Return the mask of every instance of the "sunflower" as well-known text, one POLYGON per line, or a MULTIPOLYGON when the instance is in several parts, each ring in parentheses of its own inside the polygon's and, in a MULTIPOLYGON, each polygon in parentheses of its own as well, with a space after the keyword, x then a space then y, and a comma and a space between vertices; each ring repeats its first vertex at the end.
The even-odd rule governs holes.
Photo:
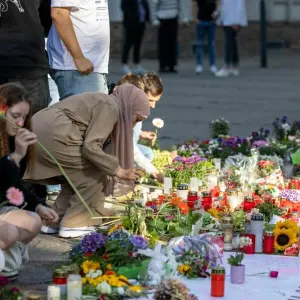
POLYGON ((285 221, 280 221, 276 223, 275 228, 275 230, 282 229, 287 229, 293 231, 297 236, 299 231, 299 230, 298 226, 296 222, 291 220, 283 220, 285 221))
POLYGON ((279 251, 283 251, 287 248, 291 246, 293 244, 297 242, 297 236, 293 230, 291 229, 285 229, 275 228, 274 233, 274 247, 279 251))
POLYGON ((91 270, 98 270, 100 268, 100 264, 98 262, 86 260, 82 264, 82 270, 84 274, 90 273, 88 272, 91 270))

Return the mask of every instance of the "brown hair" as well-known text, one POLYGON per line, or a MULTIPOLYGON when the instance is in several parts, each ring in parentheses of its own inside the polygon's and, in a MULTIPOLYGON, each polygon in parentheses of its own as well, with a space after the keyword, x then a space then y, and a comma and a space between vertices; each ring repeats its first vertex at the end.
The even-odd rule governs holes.
POLYGON ((160 96, 163 92, 163 86, 161 78, 155 73, 154 72, 150 72, 142 75, 141 78, 145 86, 144 92, 147 94, 148 93, 155 97, 160 96))
POLYGON ((124 75, 119 81, 117 84, 117 86, 119 86, 125 84, 130 84, 134 85, 144 91, 145 91, 145 85, 143 81, 140 76, 137 76, 139 75, 129 73, 129 74, 124 75))
MULTIPOLYGON (((8 83, 6 84, 0 85, 0 104, 5 104, 8 108, 13 106, 23 101, 27 102, 30 106, 30 112, 26 119, 24 123, 24 128, 25 128, 31 131, 32 130, 31 121, 31 102, 29 98, 28 91, 24 87, 19 84, 15 83, 8 83)), ((9 154, 10 150, 9 149, 9 138, 6 127, 6 122, 3 118, 0 121, 0 157, 4 156, 9 154)), ((32 144, 28 149, 26 157, 28 161, 28 165, 30 168, 34 167, 34 147, 32 144)))

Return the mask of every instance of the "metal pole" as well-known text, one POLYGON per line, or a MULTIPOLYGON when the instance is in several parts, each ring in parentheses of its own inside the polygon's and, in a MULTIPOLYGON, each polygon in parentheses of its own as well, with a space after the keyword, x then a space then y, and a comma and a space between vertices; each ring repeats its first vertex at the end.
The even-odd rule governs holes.
POLYGON ((260 34, 261 54, 261 68, 267 68, 268 63, 267 60, 267 29, 266 10, 266 5, 264 0, 260 0, 260 34))

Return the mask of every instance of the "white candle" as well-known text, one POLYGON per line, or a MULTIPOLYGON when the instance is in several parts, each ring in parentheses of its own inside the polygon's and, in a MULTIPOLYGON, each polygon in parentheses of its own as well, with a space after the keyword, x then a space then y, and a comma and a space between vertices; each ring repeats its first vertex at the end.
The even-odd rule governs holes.
POLYGON ((77 300, 81 299, 82 295, 82 280, 80 275, 71 275, 68 277, 67 286, 67 300, 77 300))
POLYGON ((49 286, 48 285, 47 294, 47 300, 60 300, 61 294, 60 287, 53 285, 49 286))
POLYGON ((172 182, 172 178, 168 177, 165 177, 164 180, 164 193, 166 194, 170 194, 172 190, 173 186, 172 182))
POLYGON ((239 196, 235 193, 231 194, 233 195, 227 195, 227 203, 230 207, 232 211, 233 210, 239 206, 240 202, 239 196))
POLYGON ((221 170, 221 159, 219 158, 214 158, 213 161, 214 164, 216 169, 219 171, 221 170))
POLYGON ((216 187, 218 182, 218 176, 215 174, 209 174, 207 177, 207 185, 208 191, 210 191, 216 187))
POLYGON ((199 183, 198 178, 192 177, 190 179, 190 190, 193 192, 198 192, 199 187, 199 183))

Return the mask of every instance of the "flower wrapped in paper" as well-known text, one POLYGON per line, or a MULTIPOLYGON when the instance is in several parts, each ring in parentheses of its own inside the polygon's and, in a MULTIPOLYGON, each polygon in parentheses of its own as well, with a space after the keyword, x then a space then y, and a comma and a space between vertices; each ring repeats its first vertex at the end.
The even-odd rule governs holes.
POLYGON ((179 275, 183 275, 189 278, 208 277, 209 273, 206 271, 211 267, 213 267, 222 264, 221 256, 217 247, 213 242, 213 236, 210 234, 203 234, 195 236, 184 236, 176 238, 170 240, 166 248, 166 252, 167 250, 172 249, 174 255, 178 265, 177 270, 179 275))

